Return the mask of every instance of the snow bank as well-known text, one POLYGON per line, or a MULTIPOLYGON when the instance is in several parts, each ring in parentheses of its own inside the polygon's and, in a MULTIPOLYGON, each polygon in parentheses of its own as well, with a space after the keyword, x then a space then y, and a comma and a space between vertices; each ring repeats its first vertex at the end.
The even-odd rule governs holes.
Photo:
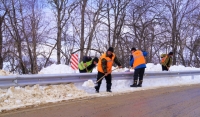
POLYGON ((9 72, 4 70, 0 70, 0 76, 3 76, 14 75, 9 72))
POLYGON ((42 69, 38 74, 57 74, 68 73, 72 73, 77 72, 78 74, 78 70, 74 71, 70 66, 66 65, 58 64, 60 65, 54 64, 52 64, 52 65, 42 69))
MULTIPOLYGON (((60 102, 58 101, 80 98, 84 97, 85 98, 93 96, 106 96, 123 93, 126 92, 131 92, 141 90, 145 90, 149 89, 162 87, 167 86, 178 86, 185 85, 196 84, 200 83, 200 75, 195 75, 197 76, 172 77, 154 78, 144 79, 143 87, 139 88, 130 88, 130 84, 132 84, 133 80, 113 80, 112 84, 112 89, 113 93, 107 93, 106 90, 106 84, 104 79, 102 82, 102 84, 100 89, 100 93, 95 93, 95 89, 93 87, 83 87, 86 85, 91 85, 91 84, 78 83, 72 84, 51 85, 47 86, 42 86, 36 85, 32 87, 26 86, 28 87, 21 88, 23 87, 11 87, 8 89, 0 89, 0 112, 4 111, 5 110, 10 110, 25 107, 32 105, 37 105, 55 102, 60 102)), ((51 74, 72 73, 79 73, 78 70, 74 71, 69 66, 65 65, 58 65, 54 64, 46 68, 44 68, 38 73, 41 74, 51 74)), ((185 67, 180 65, 178 66, 174 66, 170 67, 170 71, 196 70, 200 70, 200 68, 185 67)), ((145 71, 161 71, 161 65, 159 64, 155 65, 152 63, 148 63, 145 71)), ((122 69, 118 69, 112 72, 120 72, 124 71, 129 70, 128 68, 124 68, 122 69)), ((0 75, 9 75, 9 73, 5 71, 1 70, 0 71, 0 75)), ((97 71, 96 67, 93 71, 94 73, 97 72, 97 71)), ((115 70, 115 67, 111 68, 115 70)), ((131 71, 135 71, 132 68, 131 71)))
POLYGON ((9 110, 24 107, 32 105, 38 105, 47 103, 52 102, 56 102, 64 100, 74 99, 77 98, 86 97, 89 95, 83 90, 81 90, 75 87, 74 84, 67 84, 65 85, 56 85, 42 86, 36 85, 32 87, 27 86, 27 87, 24 88, 20 87, 11 87, 8 89, 0 89, 0 112, 4 111, 5 110, 9 110))
MULTIPOLYGON (((79 71, 77 70, 74 71, 71 67, 67 65, 63 65, 59 64, 60 65, 53 64, 52 65, 46 68, 44 68, 38 73, 41 74, 53 74, 68 73, 79 73, 79 71)), ((177 65, 179 66, 172 66, 170 67, 170 71, 176 71, 191 70, 200 70, 200 68, 189 67, 185 67, 181 65, 177 65)), ((160 64, 147 63, 146 66, 147 66, 145 70, 146 71, 162 71, 162 68, 160 64)), ((127 68, 122 68, 118 69, 112 72, 124 72, 128 70, 130 70, 127 68)), ((97 73, 97 68, 96 66, 93 70, 93 73, 97 73)), ((112 69, 113 69, 117 68, 113 66, 112 69)), ((134 71, 134 69, 130 69, 131 70, 129 71, 134 71)))

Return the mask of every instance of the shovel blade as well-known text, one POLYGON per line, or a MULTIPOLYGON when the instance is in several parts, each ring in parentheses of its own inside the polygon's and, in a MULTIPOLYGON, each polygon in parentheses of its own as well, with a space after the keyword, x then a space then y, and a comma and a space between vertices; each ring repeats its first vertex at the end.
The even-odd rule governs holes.
POLYGON ((98 83, 95 83, 94 86, 97 87, 98 85, 98 83))

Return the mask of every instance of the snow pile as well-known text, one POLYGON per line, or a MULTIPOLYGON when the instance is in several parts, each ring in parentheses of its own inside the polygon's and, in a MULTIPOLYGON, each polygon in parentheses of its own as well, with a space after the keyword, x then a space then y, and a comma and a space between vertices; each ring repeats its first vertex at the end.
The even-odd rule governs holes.
POLYGON ((42 69, 38 74, 58 74, 67 73, 71 73, 75 72, 70 66, 66 65, 58 64, 60 65, 53 64, 52 65, 42 69), (50 71, 52 72, 49 72, 50 71))
MULTIPOLYGON (((60 65, 54 64, 52 64, 52 65, 42 69, 38 74, 55 74, 70 73, 79 73, 79 72, 78 68, 77 70, 73 70, 70 66, 66 65, 58 64, 60 65)), ((122 72, 128 69, 127 68, 123 68, 117 69, 115 68, 118 68, 113 66, 112 69, 116 69, 116 70, 112 71, 115 72, 122 72)), ((93 70, 92 72, 95 73, 99 72, 97 70, 97 65, 93 70)))
MULTIPOLYGON (((177 71, 192 70, 200 70, 200 68, 190 67, 186 67, 182 65, 174 66, 176 65, 172 66, 171 66, 169 70, 170 71, 177 71)), ((146 71, 162 71, 162 68, 160 64, 147 63, 146 66, 147 66, 145 70, 146 71)))
POLYGON ((77 98, 86 97, 88 96, 88 93, 75 87, 74 84, 68 84, 64 85, 55 85, 43 86, 35 85, 32 87, 26 86, 25 88, 17 87, 11 87, 8 89, 0 89, 0 112, 4 111, 2 110, 7 110, 17 108, 24 107, 32 105, 36 105, 43 104, 51 102, 55 102, 77 98))
POLYGON ((91 80, 87 80, 89 81, 85 81, 82 86, 85 87, 94 87, 95 85, 93 81, 91 80))
POLYGON ((156 65, 152 63, 148 63, 147 62, 145 71, 162 71, 162 68, 160 64, 156 64, 156 65))
MULTIPOLYGON (((60 65, 53 64, 52 65, 46 68, 44 68, 38 73, 41 74, 55 74, 70 73, 79 73, 79 70, 75 70, 75 72, 70 66, 66 65, 64 65, 58 64, 60 65)), ((200 70, 200 68, 189 67, 181 66, 183 65, 179 65, 177 66, 171 66, 169 70, 172 71, 176 71, 191 70, 200 70)), ((145 70, 146 71, 162 71, 162 68, 160 64, 147 63, 146 66, 147 66, 145 70)), ((114 67, 113 65, 112 70, 115 69, 117 70, 112 71, 114 72, 123 72, 128 71, 130 70, 127 68, 125 68, 116 69, 117 67, 114 67)), ((99 72, 97 71, 97 67, 95 67, 92 72, 95 73, 99 72)), ((131 72, 132 71, 134 71, 134 69, 130 69, 131 72)))
POLYGON ((177 65, 179 66, 174 66, 170 67, 170 70, 173 71, 179 71, 192 70, 200 70, 200 68, 190 67, 186 67, 182 65, 177 65))
POLYGON ((0 70, 0 76, 3 76, 14 75, 9 72, 4 70, 0 70))
MULTIPOLYGON (((93 96, 106 96, 127 92, 131 92, 140 90, 144 90, 148 89, 157 88, 165 86, 177 86, 200 83, 200 75, 196 75, 192 76, 167 76, 160 78, 150 78, 144 79, 143 86, 140 88, 130 88, 130 84, 134 83, 133 82, 133 79, 129 80, 113 80, 112 83, 112 89, 113 93, 107 93, 106 90, 106 82, 104 78, 100 89, 100 93, 95 93, 94 84, 92 80, 89 80, 83 83, 67 84, 56 85, 42 86, 36 85, 32 87, 27 86, 23 88, 21 87, 11 87, 8 89, 0 89, 0 112, 4 111, 5 110, 9 110, 30 106, 34 106, 47 103, 58 102, 64 100, 74 99, 79 98, 87 98, 93 96)), ((46 68, 44 68, 38 73, 41 74, 54 74, 71 73, 75 73, 73 72, 79 73, 78 70, 75 71, 70 68, 72 67, 65 65, 58 65, 54 64, 46 68)), ((156 65, 152 63, 148 63, 146 68, 145 71, 149 71, 162 72, 162 69, 160 64, 156 65)), ((195 70, 200 70, 200 68, 185 67, 180 65, 178 66, 174 66, 170 67, 170 71, 195 70)), ((120 69, 117 69, 112 72, 123 72, 129 70, 128 68, 124 68, 120 69)), ((5 71, 1 70, 0 71, 0 75, 8 75, 9 73, 5 71)), ((93 73, 97 73, 97 66, 93 71, 93 73)), ((134 71, 134 69, 130 69, 130 71, 134 71)), ((116 67, 111 68, 115 70, 116 67)))

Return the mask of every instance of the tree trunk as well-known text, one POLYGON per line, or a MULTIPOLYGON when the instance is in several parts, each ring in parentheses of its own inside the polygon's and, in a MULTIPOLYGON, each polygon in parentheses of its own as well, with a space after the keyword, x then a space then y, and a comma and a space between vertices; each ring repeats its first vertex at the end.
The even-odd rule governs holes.
POLYGON ((0 16, 0 69, 3 69, 3 32, 2 30, 3 26, 2 28, 5 16, 7 13, 7 12, 6 10, 3 16, 0 16))
POLYGON ((62 62, 60 61, 61 55, 60 51, 61 49, 61 32, 62 34, 61 30, 62 31, 61 24, 61 20, 60 16, 61 18, 61 13, 59 12, 61 12, 58 8, 58 15, 57 19, 58 17, 57 26, 57 32, 58 30, 57 35, 57 64, 60 64, 62 62))
POLYGON ((87 0, 83 0, 81 11, 81 35, 80 39, 81 37, 80 42, 80 58, 83 58, 84 52, 84 48, 85 42, 84 39, 85 41, 84 34, 84 29, 85 31, 84 27, 85 23, 84 24, 85 14, 85 9, 87 4, 87 0))
POLYGON ((3 45, 2 46, 3 41, 2 28, 3 21, 3 17, 1 15, 0 17, 0 69, 4 68, 3 67, 3 59, 2 55, 3 57, 2 53, 2 49, 3 45))

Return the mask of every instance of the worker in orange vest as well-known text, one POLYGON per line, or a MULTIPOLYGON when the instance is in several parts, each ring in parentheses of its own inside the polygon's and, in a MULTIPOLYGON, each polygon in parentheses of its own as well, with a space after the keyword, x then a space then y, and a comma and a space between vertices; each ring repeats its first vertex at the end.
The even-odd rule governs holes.
POLYGON ((173 52, 169 52, 168 54, 161 54, 161 59, 162 71, 168 71, 170 67, 172 64, 172 60, 173 52))
POLYGON ((114 48, 113 47, 109 47, 109 49, 104 54, 103 53, 99 59, 98 65, 97 68, 98 72, 97 77, 98 85, 96 86, 95 87, 97 93, 99 93, 99 90, 102 82, 102 78, 100 81, 99 79, 103 77, 104 76, 105 76, 106 82, 107 93, 108 92, 113 92, 111 91, 112 81, 112 77, 111 75, 113 62, 115 62, 118 66, 120 68, 122 67, 121 64, 116 56, 113 52, 114 52, 114 48))
POLYGON ((146 51, 136 50, 136 48, 134 47, 131 49, 132 55, 130 62, 130 66, 135 70, 134 73, 134 80, 132 85, 129 86, 132 87, 142 87, 143 79, 144 71, 145 73, 146 64, 145 55, 146 57, 148 53, 146 51), (138 76, 139 78, 139 83, 138 80, 138 76), (138 81, 138 85, 137 83, 138 81))

